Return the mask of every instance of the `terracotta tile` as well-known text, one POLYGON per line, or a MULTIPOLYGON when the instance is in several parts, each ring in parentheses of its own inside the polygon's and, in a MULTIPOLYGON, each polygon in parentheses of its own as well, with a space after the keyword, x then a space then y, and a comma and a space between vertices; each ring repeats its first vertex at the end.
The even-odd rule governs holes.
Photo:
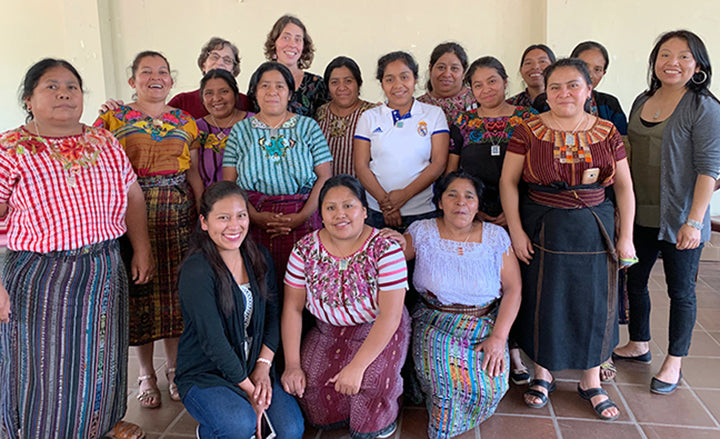
POLYGON ((163 399, 161 407, 154 409, 145 409, 140 406, 135 396, 137 392, 133 392, 128 399, 128 406, 125 418, 126 421, 132 422, 141 426, 145 432, 152 433, 163 433, 167 428, 184 409, 183 405, 179 402, 171 401, 167 395, 163 395, 163 399))
POLYGON ((716 439, 720 438, 720 430, 716 429, 712 430, 708 429, 693 429, 677 427, 646 425, 640 424, 648 439, 677 439, 681 438, 704 439, 716 439))
POLYGON ((636 425, 632 423, 625 423, 617 421, 590 421, 580 420, 558 419, 558 426, 562 434, 563 438, 604 439, 610 438, 617 439, 641 439, 643 437, 636 425))
MULTIPOLYGON (((511 383, 510 388, 504 397, 500 402, 496 410, 496 413, 509 414, 522 414, 534 416, 550 416, 549 406, 538 409, 528 407, 524 402, 523 393, 527 390, 528 386, 527 385, 517 386, 511 383)), ((550 400, 552 402, 552 395, 550 400)))
POLYGON ((713 421, 698 402, 695 397, 687 388, 680 387, 671 395, 654 395, 649 390, 649 386, 619 385, 619 389, 638 422, 707 427, 714 427, 713 421))
POLYGON ((558 437, 551 418, 508 415, 503 415, 496 414, 479 426, 481 437, 490 438, 522 438, 545 439, 554 439, 558 437))
POLYGON ((720 309, 704 309, 698 308, 697 316, 697 320, 702 326, 705 330, 710 331, 720 331, 720 309))
POLYGON ((693 387, 720 389, 720 376, 717 371, 720 371, 720 358, 713 359, 688 357, 683 360, 683 367, 682 365, 684 379, 693 387))
POLYGON ((720 343, 720 331, 707 331, 710 336, 714 338, 713 339, 719 343, 720 343))
POLYGON ((184 409, 178 421, 173 425, 171 429, 167 430, 168 433, 179 434, 190 434, 194 435, 198 422, 186 411, 184 409))
POLYGON ((692 335, 692 340, 689 352, 689 356, 699 356, 720 357, 720 344, 705 331, 699 331, 695 330, 692 335))
POLYGON ((702 289, 700 290, 696 288, 696 292, 697 302, 698 308, 707 309, 720 309, 720 294, 714 291, 710 291, 702 289))
MULTIPOLYGON (((592 420, 599 420, 598 416, 594 412, 590 403, 582 399, 577 392, 577 381, 571 382, 557 382, 557 389, 552 396, 553 409, 557 418, 578 418, 592 420)), ((603 387, 607 392, 609 397, 616 403, 620 411, 620 415, 617 421, 629 421, 630 417, 627 409, 620 398, 614 385, 610 384, 603 387)))
POLYGON ((648 386, 655 372, 659 370, 664 360, 664 355, 657 350, 657 346, 651 342, 653 358, 651 364, 644 364, 632 361, 619 360, 614 363, 617 369, 615 381, 618 384, 639 384, 648 386))
POLYGON ((714 390, 694 389, 695 392, 711 413, 712 413, 716 420, 720 420, 720 390, 714 390))
POLYGON ((403 412, 401 422, 400 437, 403 439, 423 439, 428 437, 427 431, 428 423, 428 414, 426 409, 422 408, 406 408, 403 412))

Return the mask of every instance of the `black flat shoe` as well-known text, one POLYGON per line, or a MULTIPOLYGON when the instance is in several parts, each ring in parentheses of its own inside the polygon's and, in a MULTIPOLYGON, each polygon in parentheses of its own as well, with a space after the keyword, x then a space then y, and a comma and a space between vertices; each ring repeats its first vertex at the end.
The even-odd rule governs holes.
POLYGON ((679 383, 683 376, 681 371, 677 382, 673 383, 668 383, 660 380, 654 377, 652 378, 650 386, 650 391, 655 394, 668 395, 674 392, 678 388, 679 383))
POLYGON ((626 360, 633 361, 645 364, 650 364, 652 360, 652 356, 650 350, 644 354, 636 356, 625 356, 619 355, 613 352, 612 357, 613 360, 626 360))

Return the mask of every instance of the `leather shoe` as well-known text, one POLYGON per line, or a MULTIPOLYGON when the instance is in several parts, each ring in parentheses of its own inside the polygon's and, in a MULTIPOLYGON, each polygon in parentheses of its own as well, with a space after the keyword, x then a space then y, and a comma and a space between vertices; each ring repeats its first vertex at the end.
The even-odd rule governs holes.
POLYGON ((654 377, 652 378, 650 386, 650 391, 655 394, 668 395, 674 392, 678 388, 679 383, 683 376, 681 371, 677 382, 673 383, 668 383, 660 380, 654 377))
POLYGON ((625 356, 619 355, 613 352, 612 357, 613 360, 626 360, 633 361, 646 364, 650 364, 652 360, 652 356, 650 351, 649 351, 641 355, 635 356, 625 356))

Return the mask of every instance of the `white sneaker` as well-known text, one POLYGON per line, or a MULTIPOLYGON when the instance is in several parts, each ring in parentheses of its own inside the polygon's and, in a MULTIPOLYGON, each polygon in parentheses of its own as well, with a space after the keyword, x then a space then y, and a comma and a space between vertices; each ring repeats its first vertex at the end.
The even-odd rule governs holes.
POLYGON ((397 429, 397 421, 395 421, 393 425, 393 428, 388 432, 384 434, 376 436, 376 438, 380 439, 384 439, 389 438, 394 435, 397 429))

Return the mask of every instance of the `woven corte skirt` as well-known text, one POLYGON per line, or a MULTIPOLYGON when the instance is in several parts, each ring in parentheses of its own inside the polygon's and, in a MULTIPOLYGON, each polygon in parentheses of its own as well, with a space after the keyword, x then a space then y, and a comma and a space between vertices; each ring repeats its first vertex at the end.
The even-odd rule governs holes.
POLYGON ((128 325, 127 314, 127 281, 116 241, 107 241, 76 250, 46 254, 27 252, 8 252, 2 280, 10 295, 12 313, 10 323, 0 325, 0 437, 30 439, 101 438, 125 415, 127 398, 128 325))

